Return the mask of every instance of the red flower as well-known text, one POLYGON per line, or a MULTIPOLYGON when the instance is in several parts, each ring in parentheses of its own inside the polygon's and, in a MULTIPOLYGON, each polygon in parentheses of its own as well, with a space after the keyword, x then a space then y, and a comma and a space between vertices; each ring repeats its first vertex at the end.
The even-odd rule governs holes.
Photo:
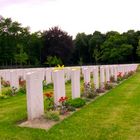
POLYGON ((118 77, 122 77, 122 72, 119 72, 117 76, 118 77))
POLYGON ((67 100, 68 99, 65 95, 65 97, 62 97, 58 100, 59 102, 63 102, 67 100))

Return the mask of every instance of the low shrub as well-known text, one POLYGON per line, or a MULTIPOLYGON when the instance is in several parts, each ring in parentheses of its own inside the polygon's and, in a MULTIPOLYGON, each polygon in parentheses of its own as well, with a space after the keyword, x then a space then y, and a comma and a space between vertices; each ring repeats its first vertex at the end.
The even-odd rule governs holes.
POLYGON ((94 84, 89 82, 88 83, 84 83, 83 90, 82 94, 83 92, 82 96, 88 98, 93 98, 97 96, 97 95, 94 90, 94 84))
POLYGON ((55 121, 59 121, 60 120, 59 113, 57 112, 53 112, 49 111, 45 114, 45 118, 51 120, 55 121))
POLYGON ((71 99, 67 101, 67 104, 70 106, 77 108, 79 108, 85 105, 86 103, 86 101, 84 99, 80 98, 74 98, 76 99, 71 99))
POLYGON ((64 98, 63 96, 61 97, 60 98, 58 101, 60 105, 59 104, 58 108, 60 115, 63 115, 67 113, 68 111, 68 107, 66 102, 68 101, 68 97, 65 96, 64 98))
POLYGON ((65 85, 66 83, 66 85, 71 84, 71 80, 67 80, 69 81, 66 81, 65 85))
POLYGON ((9 97, 6 95, 0 94, 0 99, 7 99, 9 97))
POLYGON ((51 84, 44 84, 44 81, 43 83, 43 90, 45 90, 45 91, 49 89, 52 89, 53 88, 53 84, 49 83, 51 84))
POLYGON ((19 87, 21 88, 17 91, 20 93, 21 93, 25 94, 26 92, 26 87, 22 86, 24 87, 19 87))
POLYGON ((55 108, 53 96, 53 92, 46 92, 45 94, 44 92, 44 96, 46 101, 46 108, 48 111, 51 110, 55 110, 55 108))
POLYGON ((11 88, 6 88, 2 90, 2 95, 5 96, 12 96, 12 92, 11 88))

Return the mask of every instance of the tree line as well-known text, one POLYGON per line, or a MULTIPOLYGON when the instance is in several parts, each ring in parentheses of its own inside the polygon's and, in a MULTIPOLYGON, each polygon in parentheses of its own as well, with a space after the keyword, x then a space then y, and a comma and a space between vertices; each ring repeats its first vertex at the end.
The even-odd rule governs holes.
POLYGON ((19 23, 14 21, 10 18, 5 18, 1 16, 0 19, 0 66, 8 67, 9 66, 13 67, 16 66, 56 66, 57 64, 72 65, 76 65, 99 64, 108 64, 131 63, 135 63, 140 61, 140 31, 129 30, 126 32, 120 34, 119 32, 115 31, 110 31, 104 34, 98 31, 96 31, 92 34, 78 33, 74 39, 69 34, 58 27, 54 27, 49 29, 42 32, 40 31, 33 33, 30 32, 29 27, 24 27, 19 23))

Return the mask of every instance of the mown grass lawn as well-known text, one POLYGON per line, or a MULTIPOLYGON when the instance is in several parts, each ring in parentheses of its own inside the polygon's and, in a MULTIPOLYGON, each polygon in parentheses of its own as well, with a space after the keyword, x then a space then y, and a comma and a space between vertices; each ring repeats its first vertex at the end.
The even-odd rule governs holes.
POLYGON ((140 140, 140 72, 137 73, 103 96, 99 98, 95 101, 87 105, 80 110, 76 112, 71 116, 53 127, 48 131, 43 130, 39 129, 27 128, 21 128, 17 126, 17 122, 21 120, 26 119, 27 114, 26 113, 26 99, 24 94, 19 95, 5 100, 0 100, 0 140, 62 140, 60 139, 67 140, 140 140))

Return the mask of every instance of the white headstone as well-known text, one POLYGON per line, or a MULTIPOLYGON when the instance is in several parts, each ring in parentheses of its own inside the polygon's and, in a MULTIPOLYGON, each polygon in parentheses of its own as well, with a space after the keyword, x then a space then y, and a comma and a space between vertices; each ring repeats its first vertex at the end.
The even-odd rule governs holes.
POLYGON ((12 70, 11 72, 10 70, 10 85, 11 87, 15 87, 15 88, 19 89, 19 78, 16 72, 16 70, 12 70))
POLYGON ((33 119, 41 117, 44 113, 44 109, 43 94, 42 79, 40 78, 40 74, 36 72, 32 72, 34 73, 28 73, 26 77, 26 82, 27 98, 27 108, 28 116, 28 120, 33 120, 33 119))
POLYGON ((98 89, 99 89, 99 71, 98 66, 95 66, 93 69, 93 79, 95 90, 98 89))
POLYGON ((86 68, 83 69, 84 79, 84 83, 89 83, 90 81, 90 69, 86 68))
POLYGON ((68 68, 64 68, 65 76, 65 82, 69 81, 71 78, 71 69, 67 67, 68 68))
POLYGON ((5 73, 6 74, 5 77, 5 81, 9 81, 10 83, 10 70, 6 70, 5 73))
POLYGON ((54 91, 54 101, 56 105, 59 105, 59 100, 61 97, 65 97, 65 83, 64 74, 64 70, 54 70, 53 73, 53 77, 54 91))
POLYGON ((46 73, 45 78, 46 76, 46 84, 48 84, 52 83, 52 69, 50 68, 46 68, 45 72, 46 71, 45 75, 46 73))
POLYGON ((117 81, 117 73, 118 75, 117 68, 119 66, 116 66, 118 65, 114 66, 114 80, 117 81))
POLYGON ((80 69, 72 69, 71 72, 71 78, 72 92, 72 99, 80 97, 80 69))
POLYGON ((113 66, 111 64, 110 67, 110 77, 113 76, 114 76, 113 70, 113 66))
POLYGON ((100 87, 103 88, 104 88, 105 80, 104 67, 102 65, 100 68, 100 87))
POLYGON ((106 82, 109 82, 110 80, 110 75, 109 70, 109 66, 106 66, 105 68, 106 78, 106 82))

